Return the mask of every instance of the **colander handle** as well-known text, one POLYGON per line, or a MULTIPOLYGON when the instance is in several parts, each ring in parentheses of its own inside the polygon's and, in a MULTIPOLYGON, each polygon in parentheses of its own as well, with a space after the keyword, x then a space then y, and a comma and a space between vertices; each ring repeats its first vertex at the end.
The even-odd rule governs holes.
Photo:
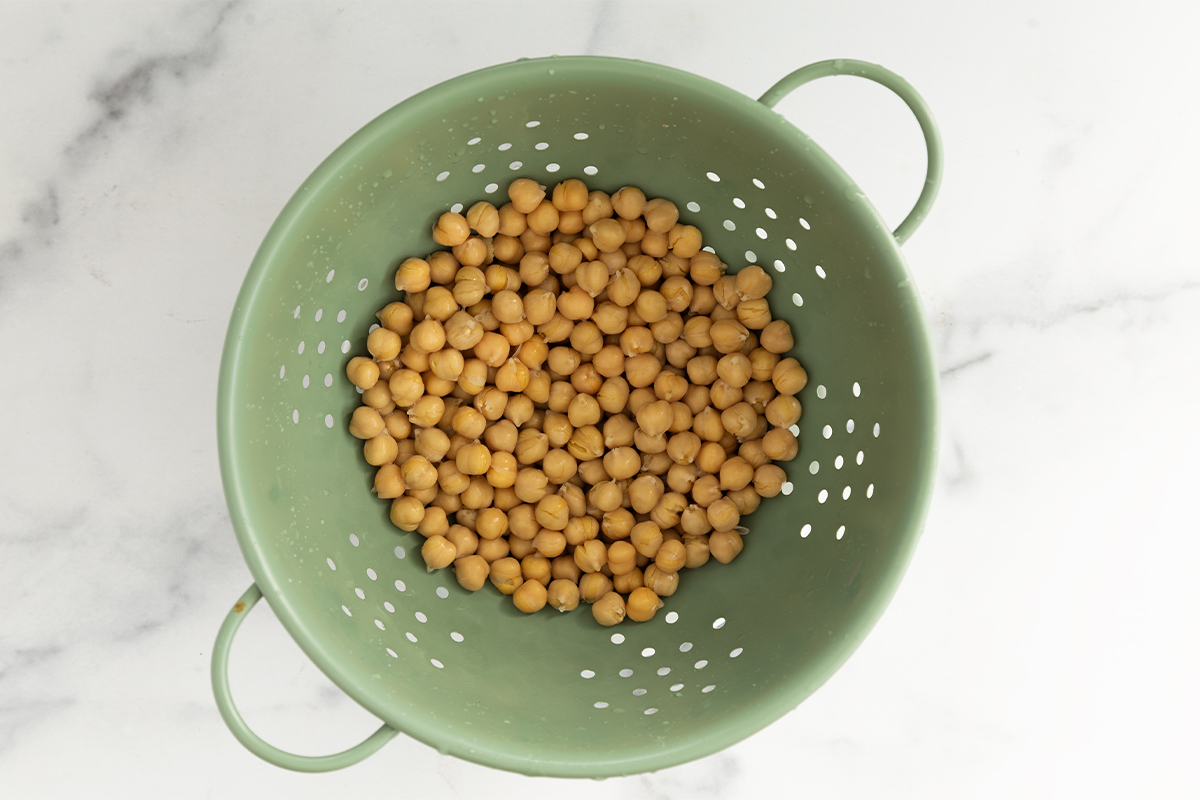
POLYGON ((235 707, 231 694, 228 677, 228 659, 234 635, 248 613, 263 596, 256 584, 252 584, 229 612, 218 633, 212 658, 211 677, 215 697, 220 713, 236 738, 255 755, 276 766, 303 772, 327 772, 351 766, 373 754, 398 734, 397 730, 385 724, 363 742, 343 752, 328 756, 312 757, 288 753, 267 743, 250 730, 235 707))
POLYGON ((781 99, 800 86, 819 78, 838 75, 853 75, 873 81, 892 91, 909 107, 920 125, 927 147, 927 172, 923 188, 912 210, 894 231, 895 238, 902 245, 913 234, 930 210, 937 195, 942 177, 943 161, 942 145, 937 126, 926 103, 916 90, 903 78, 879 65, 857 60, 838 59, 814 63, 790 73, 765 92, 757 101, 772 109, 781 99))

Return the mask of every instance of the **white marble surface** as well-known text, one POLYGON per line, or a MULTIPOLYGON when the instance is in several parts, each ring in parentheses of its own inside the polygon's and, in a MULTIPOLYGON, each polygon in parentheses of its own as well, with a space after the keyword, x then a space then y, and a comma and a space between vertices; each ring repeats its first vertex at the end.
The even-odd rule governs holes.
MULTIPOLYGON (((1200 745, 1199 526, 1193 502, 1200 445, 1200 261, 1196 248, 1198 157, 1194 4, 824 3, 779 5, 675 3, 355 4, 0 3, 0 627, 0 797, 765 797, 791 786, 810 797, 1197 797, 1200 774, 1186 763, 1200 745), (257 761, 232 738, 216 712, 207 680, 210 646, 227 607, 250 581, 227 519, 216 459, 214 399, 219 355, 232 302, 257 244, 288 197, 323 156, 376 113, 432 83, 492 63, 553 52, 634 56, 695 71, 755 96, 793 67, 832 56, 871 59, 904 74, 930 101, 946 141, 946 177, 936 210, 905 249, 935 330, 944 394, 943 448, 937 490, 925 536, 894 603, 857 655, 815 696, 773 726, 719 755, 657 774, 598 783, 531 779, 458 762, 402 737, 360 766, 323 777, 291 774, 257 761)), ((248 722, 275 744, 314 755, 347 747, 374 728, 373 720, 311 666, 264 606, 243 627, 231 670, 248 722)), ((917 192, 924 164, 918 132, 899 102, 871 85, 845 79, 808 86, 778 107, 846 165, 888 219, 898 221, 917 192)))

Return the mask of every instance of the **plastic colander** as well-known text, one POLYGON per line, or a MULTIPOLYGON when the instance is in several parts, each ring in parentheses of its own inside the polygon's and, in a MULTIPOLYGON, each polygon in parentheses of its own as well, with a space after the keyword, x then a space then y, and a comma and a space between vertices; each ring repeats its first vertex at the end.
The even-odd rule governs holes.
POLYGON ((937 442, 937 377, 926 325, 900 246, 930 209, 942 173, 939 139, 927 107, 907 82, 879 66, 851 60, 816 63, 786 76, 756 101, 697 75, 642 62, 598 57, 562 57, 508 63, 455 78, 402 102, 362 128, 321 164, 285 207, 257 252, 233 310, 220 369, 218 420, 220 465, 232 522, 255 582, 231 610, 217 637, 211 672, 218 708, 236 737, 253 753, 281 767, 318 772, 355 764, 401 732, 462 759, 531 775, 602 777, 660 769, 713 753, 765 727, 808 697, 844 663, 883 613, 914 550, 930 498, 937 442), (602 629, 587 611, 525 615, 490 587, 473 594, 459 587, 451 570, 426 573, 418 534, 399 532, 388 520, 388 504, 370 495, 373 474, 346 425, 360 398, 344 377, 348 358, 362 352, 375 311, 394 298, 393 274, 402 258, 432 252, 431 225, 446 208, 487 198, 499 206, 515 176, 531 176, 548 185, 571 176, 610 193, 629 183, 674 202, 732 270, 757 262, 772 274, 771 310, 791 324, 810 381, 801 394, 800 455, 785 465, 789 484, 742 522, 751 530, 738 560, 689 571, 653 621, 602 629), (233 636, 249 609, 264 595, 292 637, 331 680, 384 723, 368 740, 336 756, 308 757, 286 753, 264 742, 245 725, 231 698, 226 663, 233 636), (928 175, 915 207, 893 234, 839 165, 771 107, 808 80, 831 75, 859 75, 891 89, 909 106, 922 127, 928 151, 928 175))

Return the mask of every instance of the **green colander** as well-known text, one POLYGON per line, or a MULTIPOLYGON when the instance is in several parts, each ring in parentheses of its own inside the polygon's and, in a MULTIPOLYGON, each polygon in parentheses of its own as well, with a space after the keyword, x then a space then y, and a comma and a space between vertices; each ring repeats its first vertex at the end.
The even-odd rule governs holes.
POLYGON ((455 757, 529 775, 601 777, 660 769, 711 754, 765 727, 808 697, 845 662, 884 611, 911 557, 930 497, 937 443, 937 376, 927 328, 900 246, 921 222, 937 192, 941 170, 940 141, 927 107, 907 82, 879 66, 851 60, 816 63, 786 76, 756 101, 697 75, 642 62, 593 56, 516 61, 458 77, 402 102, 362 128, 320 165, 275 220, 249 270, 233 311, 220 370, 218 417, 220 464, 232 522, 255 582, 231 610, 217 636, 211 672, 218 708, 236 737, 253 753, 278 766, 307 771, 331 770, 359 762, 401 731, 455 757), (499 205, 515 176, 531 176, 548 185, 571 176, 610 192, 630 183, 673 201, 733 270, 756 262, 772 273, 771 311, 791 324, 810 381, 801 396, 800 455, 786 466, 788 485, 749 517, 745 551, 729 566, 712 562, 687 576, 653 621, 602 629, 588 612, 522 614, 491 588, 472 594, 460 588, 449 570, 426 574, 416 533, 401 533, 388 522, 388 505, 370 495, 373 472, 345 428, 360 399, 343 375, 348 358, 363 351, 374 312, 394 298, 393 276, 400 259, 436 249, 428 231, 443 210, 487 198, 499 205), (335 756, 303 757, 274 748, 250 731, 233 705, 226 668, 232 639, 245 614, 263 595, 293 638, 328 677, 385 724, 364 742, 335 756), (917 116, 928 148, 928 175, 915 208, 893 234, 841 167, 771 107, 799 85, 830 75, 859 75, 893 90, 917 116))

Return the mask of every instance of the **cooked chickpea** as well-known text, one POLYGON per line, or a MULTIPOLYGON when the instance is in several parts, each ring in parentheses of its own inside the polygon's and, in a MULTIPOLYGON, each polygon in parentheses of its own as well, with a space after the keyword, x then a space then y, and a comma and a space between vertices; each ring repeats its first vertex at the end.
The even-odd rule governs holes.
POLYGON ((465 217, 460 214, 452 212, 445 212, 439 219, 432 232, 433 240, 441 246, 454 246, 466 241, 470 233, 470 226, 465 217))
POLYGON ((509 488, 513 486, 518 474, 518 464, 514 456, 507 452, 497 451, 492 453, 492 462, 486 474, 486 479, 490 485, 498 489, 509 488))
POLYGON ((673 595, 678 588, 679 578, 678 571, 669 571, 661 569, 657 564, 650 564, 645 568, 643 578, 645 587, 651 589, 659 598, 673 595))
MULTIPOLYGON (((447 512, 442 508, 432 504, 432 497, 429 501, 425 501, 427 506, 425 515, 417 528, 417 532, 428 538, 436 536, 444 536, 449 530, 447 512)), ((435 498, 437 493, 433 488, 435 498)), ((451 560, 456 556, 452 555, 451 560)))
POLYGON ((713 558, 724 564, 729 564, 743 549, 744 545, 741 535, 736 531, 730 530, 711 533, 709 540, 709 549, 713 558))
POLYGON ((776 365, 772 375, 772 382, 781 395, 794 395, 803 389, 807 382, 807 373, 795 358, 787 358, 782 360, 776 365))
POLYGON ((754 300, 765 298, 772 288, 773 281, 770 275, 758 265, 751 265, 742 269, 735 274, 737 292, 742 300, 754 300))
POLYGON ((389 515, 392 522, 397 527, 406 531, 415 531, 425 515, 426 510, 421 502, 410 496, 396 497, 392 502, 389 515))
POLYGON ((694 460, 695 465, 708 474, 717 474, 726 460, 726 453, 718 442, 706 442, 700 448, 694 460))
POLYGON ((414 435, 415 445, 415 453, 424 457, 432 463, 440 462, 444 458, 450 447, 450 440, 446 433, 435 427, 424 429, 417 429, 414 435))
POLYGON ((645 219, 645 224, 648 229, 657 233, 664 234, 671 230, 678 221, 679 213, 674 203, 661 198, 654 198, 645 203, 641 214, 645 219))
POLYGON ((554 531, 562 531, 566 526, 569 516, 569 510, 565 499, 559 495, 553 494, 544 497, 538 501, 535 512, 537 522, 544 528, 554 531))
POLYGON ((601 532, 610 539, 621 539, 628 538, 635 523, 632 513, 624 508, 620 508, 605 512, 601 520, 601 532))
POLYGON ((589 539, 576 546, 573 552, 573 557, 576 564, 584 573, 595 573, 607 564, 607 549, 604 544, 597 539, 589 539))
POLYGON ((491 454, 486 445, 476 441, 464 446, 458 452, 456 458, 456 466, 464 475, 479 476, 486 474, 491 465, 491 454))
POLYGON ((508 186, 508 193, 513 209, 523 215, 527 215, 536 209, 542 202, 546 196, 545 188, 529 178, 517 178, 508 186))
POLYGON ((377 472, 373 484, 373 490, 380 499, 392 499, 400 497, 406 489, 399 467, 393 463, 388 463, 381 466, 377 472))
POLYGON ((706 510, 708 520, 714 531, 719 532, 730 531, 739 524, 740 514, 734 502, 727 497, 723 497, 709 505, 706 510))
POLYGON ((544 587, 551 582, 551 565, 549 559, 539 553, 533 552, 521 558, 522 577, 527 581, 535 582, 544 587))
POLYGON ((367 440, 373 439, 385 430, 384 418, 373 408, 366 406, 360 406, 353 412, 348 430, 356 438, 367 440))
POLYGON ((685 535, 698 535, 708 533, 713 529, 708 519, 706 509, 692 503, 684 509, 680 516, 679 526, 685 535))
POLYGON ((402 262, 395 275, 395 288, 399 291, 410 293, 424 292, 430 285, 430 264, 425 260, 414 258, 410 258, 402 262))
POLYGON ((755 472, 752 466, 739 456, 734 456, 727 459, 721 464, 719 476, 721 490, 726 492, 744 488, 753 480, 755 472))
POLYGON ((493 386, 487 386, 476 395, 473 405, 487 420, 494 422, 501 419, 505 410, 508 399, 507 393, 493 386))
POLYGON ((542 200, 535 208, 526 214, 526 222, 528 230, 545 235, 550 234, 558 228, 560 214, 558 210, 550 200, 542 200))
POLYGON ((560 612, 571 611, 578 607, 580 600, 580 591, 575 582, 567 579, 554 579, 546 590, 546 603, 560 612))
POLYGON ((625 602, 621 595, 614 591, 610 591, 596 600, 592 605, 592 613, 595 620, 600 624, 606 627, 610 627, 618 624, 624 620, 626 613, 625 602))
POLYGON ((794 348, 794 338, 790 327, 784 319, 770 321, 762 330, 760 337, 760 345, 769 352, 776 354, 782 354, 794 348))
POLYGON ((625 242, 625 231, 619 222, 613 219, 600 219, 589 226, 591 240, 597 249, 602 253, 609 253, 617 251, 625 242))
POLYGON ((494 586, 503 594, 510 595, 514 593, 524 581, 520 563, 517 559, 510 557, 505 557, 492 562, 490 566, 489 577, 494 586))
POLYGON ((657 475, 646 474, 638 477, 629 484, 627 492, 633 510, 640 514, 647 514, 655 507, 662 496, 664 491, 664 483, 657 475))
POLYGON ((796 424, 800 419, 802 411, 800 401, 792 395, 782 394, 773 399, 767 406, 765 412, 766 419, 770 424, 780 428, 786 428, 796 424))
POLYGON ((762 438, 764 452, 772 459, 778 461, 789 461, 795 458, 798 453, 798 443, 796 437, 786 428, 777 428, 768 431, 762 438))
POLYGON ((630 326, 643 324, 634 320, 641 319, 634 306, 642 290, 641 283, 631 269, 619 267, 611 270, 611 275, 606 290, 607 298, 617 305, 627 309, 628 321, 630 326))
POLYGON ((519 440, 519 433, 515 423, 510 420, 502 419, 493 422, 487 426, 483 434, 483 441, 493 453, 501 451, 508 453, 514 453, 519 440))
POLYGON ((749 436, 757 423, 758 416, 751 405, 743 401, 735 404, 721 412, 720 420, 725 430, 736 437, 753 438, 749 436))
POLYGON ((525 503, 537 503, 547 495, 548 478, 539 468, 527 467, 518 471, 513 487, 518 497, 525 503))
POLYGON ((609 567, 614 577, 631 571, 636 568, 636 560, 637 552, 632 544, 627 541, 621 540, 609 545, 607 557, 609 567))

